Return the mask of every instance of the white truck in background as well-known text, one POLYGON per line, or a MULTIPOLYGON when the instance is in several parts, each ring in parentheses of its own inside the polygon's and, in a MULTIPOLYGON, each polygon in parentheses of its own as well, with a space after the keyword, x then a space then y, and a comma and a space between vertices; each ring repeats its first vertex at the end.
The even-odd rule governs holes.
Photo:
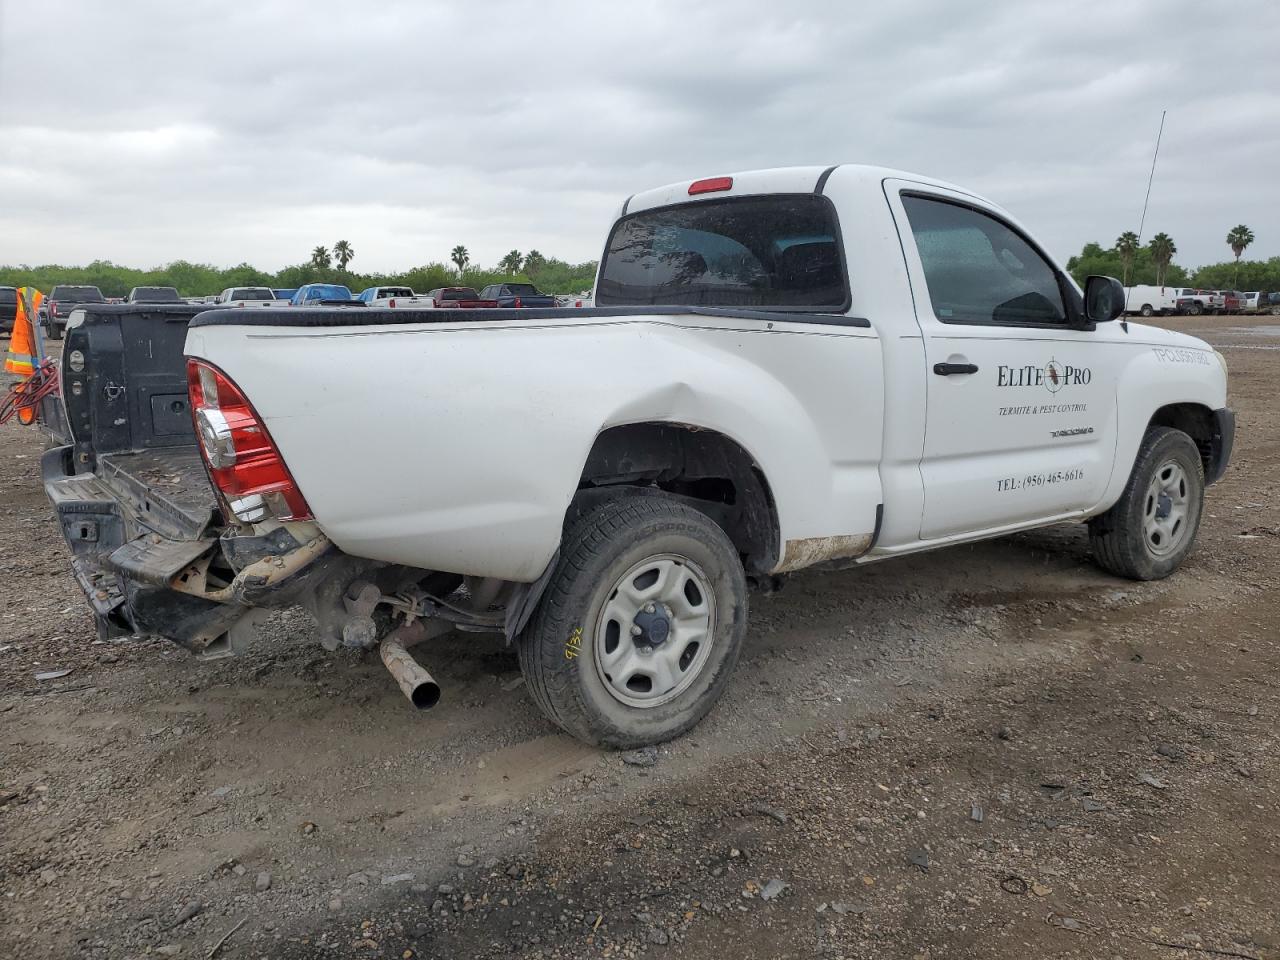
POLYGON ((281 301, 277 299, 273 290, 268 287, 234 287, 224 289, 214 300, 215 304, 228 307, 263 306, 278 306, 287 305, 287 301, 281 301))
POLYGON ((256 608, 301 602, 317 616, 321 644, 375 649, 415 706, 434 705, 441 689, 406 649, 451 629, 503 632, 516 645, 533 700, 563 729, 591 743, 623 748, 673 738, 699 722, 723 691, 747 633, 748 588, 827 561, 867 563, 1053 524, 1087 522, 1096 563, 1118 576, 1149 580, 1173 573, 1194 546, 1206 486, 1224 473, 1235 436, 1224 359, 1198 338, 1123 321, 1124 291, 1114 278, 1090 277, 1083 291, 1005 209, 961 187, 894 170, 848 165, 767 170, 676 183, 631 196, 620 208, 600 261, 593 308, 355 311, 310 307, 136 315, 127 308, 89 308, 66 342, 83 362, 62 372, 70 440, 46 454, 43 474, 100 628, 166 636, 205 656, 233 653, 251 641, 256 608), (108 407, 125 402, 132 369, 145 372, 150 404, 123 422, 108 407), (124 359, 123 391, 105 395, 96 376, 120 385, 117 326, 129 324, 127 343, 157 344, 124 359), (196 436, 181 432, 189 414, 163 384, 189 400, 196 436), (184 479, 161 488, 146 484, 153 473, 184 479))
POLYGON ((403 286, 373 286, 362 291, 354 298, 371 307, 383 307, 393 309, 429 309, 434 307, 434 301, 431 297, 417 295, 411 288, 403 286))

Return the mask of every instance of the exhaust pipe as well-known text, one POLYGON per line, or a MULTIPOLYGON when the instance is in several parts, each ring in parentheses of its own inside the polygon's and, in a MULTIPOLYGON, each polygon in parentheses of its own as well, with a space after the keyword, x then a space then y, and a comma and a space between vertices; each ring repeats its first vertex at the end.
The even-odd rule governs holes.
POLYGON ((420 642, 437 632, 446 630, 428 631, 420 620, 416 622, 396 629, 381 642, 379 650, 383 663, 395 679, 405 695, 416 708, 423 710, 431 708, 440 701, 441 689, 429 672, 420 665, 408 651, 406 647, 420 642))

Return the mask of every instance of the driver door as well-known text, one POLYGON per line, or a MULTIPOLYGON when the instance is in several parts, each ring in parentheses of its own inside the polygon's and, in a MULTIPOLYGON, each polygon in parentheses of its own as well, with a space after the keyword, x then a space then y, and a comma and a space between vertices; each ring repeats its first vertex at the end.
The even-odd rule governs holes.
POLYGON ((1068 297, 1079 301, 1079 292, 1007 216, 970 196, 924 185, 889 181, 885 188, 898 222, 927 363, 926 432, 920 467, 925 496, 920 535, 923 541, 970 534, 1077 514, 1097 504, 1109 479, 1115 454, 1117 381, 1127 352, 1115 339, 1116 323, 1086 331, 1069 325, 1068 297))

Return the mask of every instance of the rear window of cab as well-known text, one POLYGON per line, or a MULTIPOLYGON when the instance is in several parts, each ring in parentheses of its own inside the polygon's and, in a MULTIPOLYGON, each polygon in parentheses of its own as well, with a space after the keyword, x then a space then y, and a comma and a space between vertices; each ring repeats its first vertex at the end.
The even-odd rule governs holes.
POLYGON ((834 207, 827 198, 814 194, 777 194, 698 201, 637 212, 618 221, 610 237, 600 271, 595 304, 601 306, 683 305, 843 311, 849 306, 849 286, 834 207))

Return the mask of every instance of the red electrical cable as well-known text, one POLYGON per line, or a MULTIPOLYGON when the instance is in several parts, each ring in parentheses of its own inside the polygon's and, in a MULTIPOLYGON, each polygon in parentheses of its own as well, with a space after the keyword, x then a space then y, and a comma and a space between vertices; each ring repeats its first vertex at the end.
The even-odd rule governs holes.
POLYGON ((57 395, 59 388, 58 367, 56 361, 46 357, 29 377, 16 383, 9 389, 0 405, 0 424, 6 423, 17 414, 19 424, 28 425, 34 423, 37 418, 40 401, 51 395, 57 395))

